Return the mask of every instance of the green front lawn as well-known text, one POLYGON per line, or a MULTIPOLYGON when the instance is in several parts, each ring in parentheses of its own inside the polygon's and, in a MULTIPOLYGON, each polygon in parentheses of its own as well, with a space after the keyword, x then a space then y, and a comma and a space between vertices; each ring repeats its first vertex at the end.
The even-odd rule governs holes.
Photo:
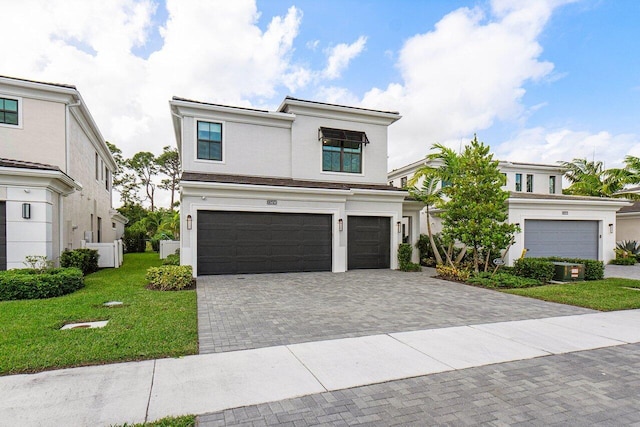
POLYGON ((147 290, 144 276, 148 267, 161 265, 158 253, 125 254, 123 267, 116 269, 105 269, 85 277, 86 287, 66 296, 40 300, 0 301, 0 375, 23 373, 66 367, 197 354, 197 312, 195 291, 164 292, 147 290), (109 320, 109 324, 101 329, 88 329, 58 330, 63 324, 99 320, 109 320), (125 306, 110 308, 102 306, 106 301, 123 301, 125 306))
POLYGON ((523 289, 510 289, 503 292, 530 297, 543 300, 584 307, 602 311, 609 311, 640 308, 640 281, 627 279, 609 278, 603 280, 579 282, 568 284, 554 284, 523 289), (634 288, 639 290, 625 289, 627 288, 634 288))

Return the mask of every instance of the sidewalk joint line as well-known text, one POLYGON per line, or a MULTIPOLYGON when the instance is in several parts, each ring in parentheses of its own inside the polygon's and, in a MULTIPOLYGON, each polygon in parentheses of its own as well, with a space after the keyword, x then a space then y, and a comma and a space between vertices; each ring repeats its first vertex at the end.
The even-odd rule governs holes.
POLYGON ((391 333, 388 333, 384 335, 386 335, 393 339, 399 343, 420 353, 434 360, 447 366, 453 370, 458 370, 458 369, 441 360, 418 349, 414 347, 409 344, 402 341, 391 335, 391 333))
POLYGON ((311 374, 322 387, 325 391, 329 391, 327 388, 320 380, 311 370, 310 368, 306 366, 304 362, 300 359, 298 357, 289 347, 289 345, 285 345, 284 347, 286 347, 289 352, 293 355, 295 359, 299 361, 304 368, 311 374))
POLYGON ((148 399, 145 414, 144 421, 145 425, 148 421, 148 418, 150 403, 152 395, 154 382, 156 366, 157 360, 153 359, 153 368, 152 372, 151 381, 148 399))

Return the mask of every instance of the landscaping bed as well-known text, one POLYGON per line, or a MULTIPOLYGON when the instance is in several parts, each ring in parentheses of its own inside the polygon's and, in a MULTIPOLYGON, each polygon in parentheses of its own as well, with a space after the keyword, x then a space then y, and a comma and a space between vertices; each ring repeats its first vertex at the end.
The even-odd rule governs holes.
POLYGON ((155 252, 125 254, 123 267, 116 269, 104 269, 84 277, 85 287, 71 294, 54 298, 0 302, 0 323, 2 330, 2 339, 0 343, 0 375, 34 372, 59 368, 196 354, 198 350, 196 293, 192 290, 176 292, 159 292, 146 289, 145 275, 148 268, 160 266, 161 262, 155 252), (96 329, 85 329, 59 330, 64 324, 89 321, 109 320, 107 327, 96 329), (102 305, 110 301, 122 301, 122 306, 106 307, 102 305))

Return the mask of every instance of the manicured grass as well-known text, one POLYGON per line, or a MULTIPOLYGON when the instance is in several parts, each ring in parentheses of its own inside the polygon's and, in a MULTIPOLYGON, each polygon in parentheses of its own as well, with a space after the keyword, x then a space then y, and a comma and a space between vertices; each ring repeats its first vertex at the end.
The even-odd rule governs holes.
POLYGON ((144 276, 148 267, 162 265, 157 253, 125 254, 123 267, 116 269, 105 269, 85 277, 86 287, 66 296, 40 300, 0 301, 0 375, 31 372, 58 368, 175 356, 197 353, 197 318, 196 295, 194 290, 173 292, 153 291, 145 289, 146 282, 144 276), (100 329, 78 329, 59 331, 60 327, 67 323, 83 322, 109 319, 109 325, 100 329), (105 308, 102 304, 109 301, 123 301, 124 307, 105 308))
POLYGON ((579 282, 568 284, 557 284, 521 289, 504 290, 503 292, 530 297, 538 299, 594 309, 602 311, 609 311, 640 308, 640 290, 624 289, 629 288, 640 289, 640 281, 627 279, 609 278, 603 280, 579 282))
POLYGON ((188 416, 172 417, 163 418, 153 422, 134 424, 124 424, 120 426, 112 426, 115 427, 191 427, 195 426, 195 415, 186 415, 188 416))

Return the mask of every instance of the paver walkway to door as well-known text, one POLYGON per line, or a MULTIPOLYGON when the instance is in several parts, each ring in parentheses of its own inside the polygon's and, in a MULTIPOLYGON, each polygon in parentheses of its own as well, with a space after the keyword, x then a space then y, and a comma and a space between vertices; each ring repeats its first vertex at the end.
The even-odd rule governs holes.
POLYGON ((432 278, 432 272, 408 273, 390 270, 357 270, 344 273, 302 273, 208 276, 198 277, 198 314, 200 354, 215 353, 315 341, 482 323, 529 319, 576 314, 592 313, 592 310, 535 300, 432 278))

